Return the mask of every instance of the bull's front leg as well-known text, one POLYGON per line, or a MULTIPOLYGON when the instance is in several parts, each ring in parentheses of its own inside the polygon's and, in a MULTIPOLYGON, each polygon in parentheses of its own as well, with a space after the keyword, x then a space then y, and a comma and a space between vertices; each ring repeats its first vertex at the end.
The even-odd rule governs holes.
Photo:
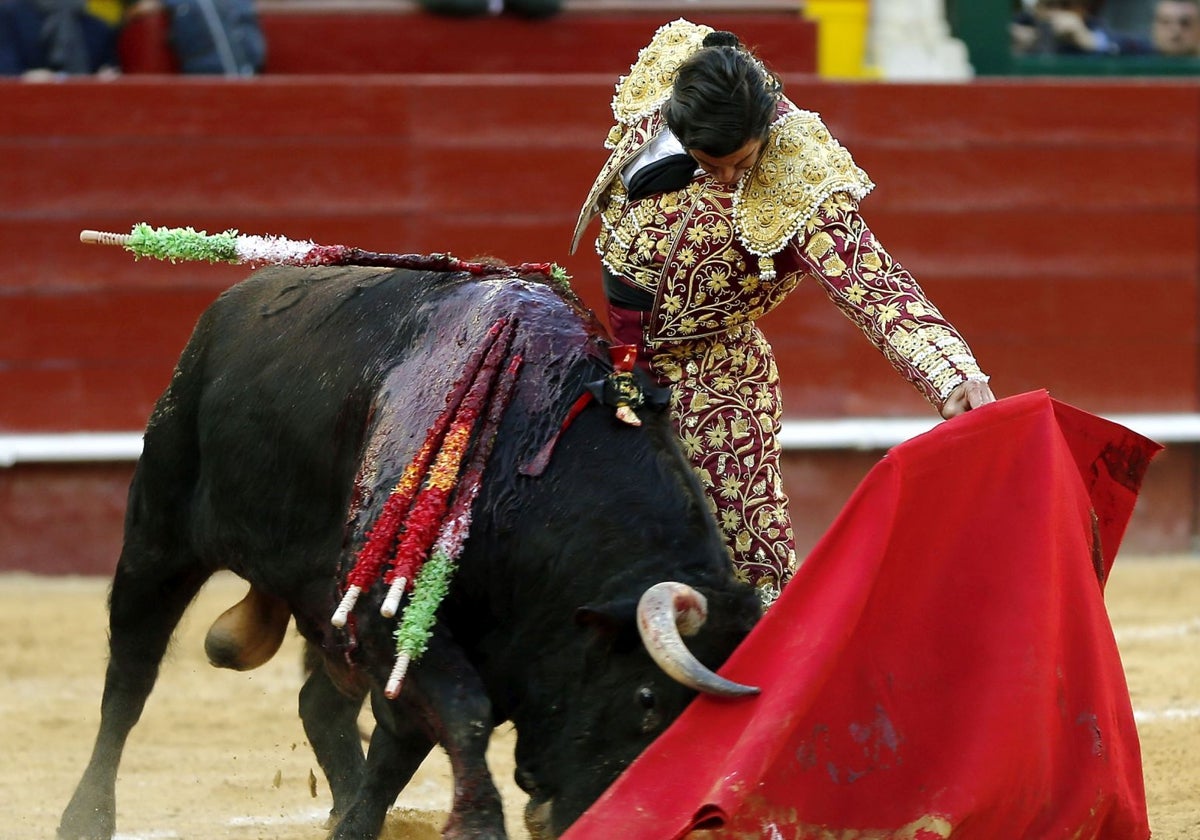
POLYGON ((453 809, 442 834, 446 840, 507 840, 501 798, 486 763, 486 752, 493 725, 491 707, 481 679, 458 646, 441 631, 436 629, 425 655, 409 669, 400 698, 387 702, 379 688, 372 692, 372 705, 376 721, 360 786, 349 809, 333 831, 330 840, 374 840, 380 833, 388 809, 435 744, 441 743, 450 761, 454 780, 453 809))
POLYGON ((380 835, 387 812, 402 789, 410 780, 434 746, 434 738, 421 716, 411 711, 397 710, 396 706, 403 706, 403 700, 390 704, 377 692, 372 695, 372 706, 376 723, 357 791, 332 832, 330 840, 374 840, 380 835))
POLYGON ((371 705, 376 722, 358 790, 329 840, 373 840, 379 837, 388 810, 433 748, 433 736, 419 715, 409 709, 395 709, 404 702, 389 703, 377 692, 372 697, 371 705))
POLYGON ((299 694, 299 713, 310 744, 327 781, 333 801, 330 816, 331 825, 336 823, 348 810, 362 779, 365 764, 358 720, 367 691, 367 683, 355 679, 352 673, 339 671, 335 677, 319 648, 309 642, 305 647, 305 666, 308 676, 299 694))
POLYGON ((482 679, 459 646, 439 627, 435 632, 423 657, 410 669, 398 705, 421 709, 450 760, 454 783, 452 811, 443 832, 445 840, 506 840, 502 800, 486 762, 486 752, 495 723, 490 702, 482 679))
MULTIPOLYGON (((400 697, 376 713, 377 722, 404 736, 412 727, 414 718, 446 752, 454 779, 454 801, 442 835, 445 840, 506 840, 503 803, 487 763, 487 746, 496 722, 492 717, 492 706, 481 678, 462 650, 439 625, 424 656, 409 669, 400 697)), ((376 743, 373 738, 367 754, 367 776, 371 776, 376 743)))

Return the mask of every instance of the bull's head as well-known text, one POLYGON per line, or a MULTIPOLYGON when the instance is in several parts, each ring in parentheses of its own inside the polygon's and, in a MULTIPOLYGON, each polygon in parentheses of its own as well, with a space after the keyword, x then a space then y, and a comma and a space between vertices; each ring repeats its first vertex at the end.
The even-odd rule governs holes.
POLYGON ((587 684, 578 709, 571 711, 562 731, 572 733, 556 742, 553 759, 518 770, 518 782, 531 796, 524 818, 532 839, 547 840, 558 837, 683 710, 696 692, 734 699, 756 694, 760 689, 721 677, 704 660, 716 667, 744 637, 758 615, 757 597, 751 593, 714 591, 713 621, 709 621, 708 598, 689 584, 663 581, 646 589, 630 615, 618 603, 580 608, 576 619, 597 633, 594 658, 585 669, 587 684), (691 639, 694 652, 684 640, 691 639))

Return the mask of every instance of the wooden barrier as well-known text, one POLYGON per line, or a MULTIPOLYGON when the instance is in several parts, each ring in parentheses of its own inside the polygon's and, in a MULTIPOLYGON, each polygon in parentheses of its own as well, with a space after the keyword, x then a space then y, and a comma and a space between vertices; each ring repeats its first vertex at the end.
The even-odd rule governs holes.
MULTIPOLYGON (((0 433, 140 430, 199 312, 221 289, 247 274, 242 267, 136 261, 117 249, 78 244, 82 227, 126 231, 135 222, 277 234, 386 251, 452 251, 466 257, 487 253, 509 261, 558 260, 572 273, 586 301, 599 306, 598 277, 590 242, 574 257, 565 252, 577 208, 602 160, 613 79, 595 75, 269 76, 254 80, 152 77, 0 85, 5 167, 0 168, 0 395, 0 433)), ((1198 412, 1200 88, 1174 82, 1012 82, 959 85, 824 85, 807 76, 788 76, 789 95, 802 106, 818 111, 879 185, 862 210, 882 243, 916 275, 949 318, 962 328, 1002 395, 1046 387, 1057 398, 1098 413, 1198 412)), ((815 283, 807 283, 762 324, 778 349, 788 418, 929 416, 930 410, 826 300, 815 283)), ((10 548, 0 568, 28 568, 40 557, 112 543, 128 466, 24 465, 0 471, 0 543, 10 548), (39 524, 57 515, 73 516, 80 528, 44 530, 39 524), (32 498, 63 507, 43 511, 32 498)), ((1130 532, 1129 546, 1151 550, 1189 550, 1197 534, 1196 448, 1179 443, 1157 461, 1130 532)), ((786 478, 805 547, 816 539, 879 452, 833 452, 789 454, 786 478)))
MULTIPOLYGON (((0 233, 8 268, 0 278, 0 393, 39 393, 39 398, 0 404, 0 430, 131 429, 141 425, 198 310, 219 290, 246 273, 238 267, 137 262, 121 251, 77 244, 80 228, 127 230, 135 222, 286 235, 386 251, 454 251, 466 257, 488 254, 510 261, 558 260, 574 275, 586 300, 599 304, 596 262, 587 242, 574 257, 565 252, 577 207, 604 155, 610 82, 574 76, 263 78, 251 82, 143 77, 46 85, 0 84, 6 164, 0 172, 0 233)), ((792 79, 792 98, 820 113, 879 185, 862 209, 882 243, 915 274, 947 315, 960 326, 1003 393, 1048 387, 1059 398, 1102 413, 1197 411, 1197 202, 1200 89, 1176 84, 831 85, 792 79)), ((765 322, 785 368, 805 372, 785 378, 788 413, 800 416, 917 416, 927 409, 810 283, 765 322)))

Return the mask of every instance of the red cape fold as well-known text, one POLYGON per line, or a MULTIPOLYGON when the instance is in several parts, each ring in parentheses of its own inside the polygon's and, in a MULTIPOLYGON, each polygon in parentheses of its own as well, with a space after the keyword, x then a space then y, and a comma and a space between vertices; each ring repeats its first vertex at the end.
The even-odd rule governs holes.
POLYGON ((871 471, 768 614, 720 671, 724 676, 763 688, 760 696, 732 701, 700 696, 564 835, 562 840, 674 840, 697 828, 716 829, 707 837, 833 840, 1048 838, 1138 840, 1149 837, 1140 752, 1125 677, 1103 600, 1103 588, 1150 460, 1161 446, 1127 429, 1034 392, 971 411, 891 450, 871 471))

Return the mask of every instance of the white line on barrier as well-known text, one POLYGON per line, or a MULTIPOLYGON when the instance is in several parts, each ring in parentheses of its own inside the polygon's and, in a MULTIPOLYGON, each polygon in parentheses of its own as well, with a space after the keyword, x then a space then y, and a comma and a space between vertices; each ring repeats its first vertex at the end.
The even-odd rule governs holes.
MULTIPOLYGON (((885 450, 932 429, 939 421, 935 418, 882 418, 862 417, 797 420, 783 422, 779 438, 785 450, 885 450)), ((115 461, 133 461, 141 455, 142 432, 134 432, 84 432, 53 434, 16 434, 0 435, 0 468, 20 463, 115 461)), ((1200 442, 1200 414, 1173 413, 1114 415, 1108 419, 1163 444, 1200 442)))
POLYGON ((122 433, 118 432, 108 433, 80 432, 78 433, 10 435, 0 435, 0 467, 9 467, 19 463, 82 462, 100 461, 132 461, 140 457, 142 446, 142 432, 122 433))

